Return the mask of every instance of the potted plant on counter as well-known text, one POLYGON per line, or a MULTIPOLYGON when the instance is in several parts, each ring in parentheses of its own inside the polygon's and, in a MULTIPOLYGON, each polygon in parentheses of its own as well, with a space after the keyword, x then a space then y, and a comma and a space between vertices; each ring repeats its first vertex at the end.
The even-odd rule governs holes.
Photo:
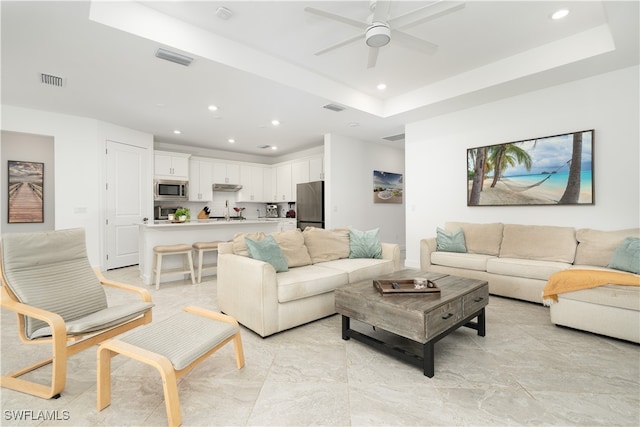
POLYGON ((190 210, 189 208, 180 208, 175 211, 175 218, 181 222, 183 222, 190 219, 191 215, 190 210))

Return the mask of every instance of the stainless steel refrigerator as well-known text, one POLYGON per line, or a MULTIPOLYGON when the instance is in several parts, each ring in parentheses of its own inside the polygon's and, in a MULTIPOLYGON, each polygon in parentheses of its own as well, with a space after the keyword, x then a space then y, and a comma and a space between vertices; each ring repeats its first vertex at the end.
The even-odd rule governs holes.
POLYGON ((314 181, 316 182, 303 183, 297 184, 296 202, 297 218, 297 227, 303 230, 308 226, 319 228, 324 228, 324 181, 314 181))

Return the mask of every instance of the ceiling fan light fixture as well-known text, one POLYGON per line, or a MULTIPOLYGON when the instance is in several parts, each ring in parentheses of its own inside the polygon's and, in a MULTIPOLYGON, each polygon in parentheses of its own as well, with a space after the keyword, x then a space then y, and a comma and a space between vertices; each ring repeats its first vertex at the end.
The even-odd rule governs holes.
POLYGON ((385 23, 379 22, 375 22, 367 28, 366 33, 366 44, 371 47, 377 48, 382 47, 388 44, 391 39, 390 34, 390 30, 389 26, 385 23))

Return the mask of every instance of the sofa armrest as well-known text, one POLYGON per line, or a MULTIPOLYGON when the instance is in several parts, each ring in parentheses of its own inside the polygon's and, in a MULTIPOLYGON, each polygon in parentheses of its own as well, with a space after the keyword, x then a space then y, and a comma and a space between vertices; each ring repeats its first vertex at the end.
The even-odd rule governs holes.
POLYGON ((398 244, 386 243, 381 243, 382 249, 382 259, 388 259, 393 260, 394 267, 394 271, 397 271, 401 269, 400 260, 400 248, 398 244))
POLYGON ((275 269, 269 263, 243 256, 223 252, 218 254, 217 271, 217 292, 219 309, 224 313, 233 317, 240 323, 264 337, 278 331, 278 312, 277 281, 275 269))
POLYGON ((421 239, 420 244, 420 268, 422 272, 428 270, 431 265, 431 254, 437 250, 437 246, 436 237, 421 239))

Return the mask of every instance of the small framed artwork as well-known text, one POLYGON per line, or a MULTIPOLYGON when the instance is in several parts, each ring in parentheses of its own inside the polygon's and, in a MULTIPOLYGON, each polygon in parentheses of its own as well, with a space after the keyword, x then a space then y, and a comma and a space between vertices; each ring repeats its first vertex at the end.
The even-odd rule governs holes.
POLYGON ((8 223, 44 223, 44 163, 24 161, 8 161, 8 223))
POLYGON ((403 201, 403 174, 373 170, 373 199, 374 203, 382 203, 401 204, 403 201))
POLYGON ((593 171, 593 155, 594 129, 526 140, 467 149, 467 206, 538 205, 594 205, 593 171))

